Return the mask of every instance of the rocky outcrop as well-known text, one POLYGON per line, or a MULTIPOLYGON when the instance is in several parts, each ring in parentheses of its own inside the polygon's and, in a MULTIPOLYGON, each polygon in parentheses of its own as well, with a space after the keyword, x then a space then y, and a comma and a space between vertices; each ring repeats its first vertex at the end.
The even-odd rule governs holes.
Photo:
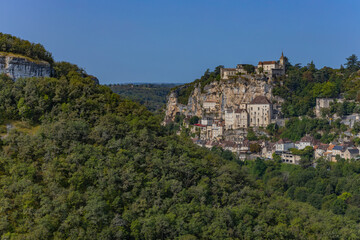
POLYGON ((3 73, 7 74, 10 77, 15 80, 19 78, 26 77, 48 77, 51 75, 52 69, 49 63, 44 61, 36 61, 32 59, 18 55, 13 54, 9 53, 0 53, 0 74, 3 73))
POLYGON ((168 97, 166 109, 165 121, 174 121, 176 114, 183 114, 186 116, 195 116, 202 117, 205 115, 212 115, 215 117, 223 117, 225 109, 230 107, 237 108, 243 103, 249 103, 257 96, 266 96, 271 101, 279 102, 281 99, 275 99, 272 95, 272 86, 266 78, 244 77, 239 77, 238 79, 234 79, 215 81, 201 88, 200 84, 196 85, 189 97, 187 105, 180 104, 178 101, 178 91, 171 92, 168 97), (203 106, 209 103, 215 103, 215 106, 210 109, 203 106))

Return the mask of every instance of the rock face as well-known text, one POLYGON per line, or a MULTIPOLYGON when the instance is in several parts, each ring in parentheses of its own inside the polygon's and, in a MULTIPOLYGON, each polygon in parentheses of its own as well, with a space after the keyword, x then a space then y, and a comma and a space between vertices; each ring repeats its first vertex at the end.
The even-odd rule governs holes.
POLYGON ((35 61, 31 59, 17 55, 0 53, 0 73, 5 73, 10 77, 15 80, 19 78, 26 77, 48 77, 51 75, 52 69, 49 63, 44 61, 35 61))
POLYGON ((216 81, 212 82, 201 89, 200 84, 196 85, 189 98, 187 105, 180 104, 178 101, 178 91, 171 92, 168 97, 166 109, 165 122, 174 120, 177 114, 183 114, 186 116, 195 116, 202 117, 206 115, 212 115, 216 117, 222 118, 226 108, 232 107, 233 108, 237 108, 244 103, 249 103, 257 96, 266 96, 271 101, 277 102, 281 99, 275 99, 272 95, 272 86, 267 79, 251 77, 248 78, 242 77, 241 78, 235 79, 216 81), (210 102, 215 103, 215 106, 210 109, 205 107, 210 102))

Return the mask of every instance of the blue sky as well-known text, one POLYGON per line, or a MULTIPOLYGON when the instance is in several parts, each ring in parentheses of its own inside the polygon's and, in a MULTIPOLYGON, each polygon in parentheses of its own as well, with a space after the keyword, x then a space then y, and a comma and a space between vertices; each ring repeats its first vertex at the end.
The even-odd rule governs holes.
POLYGON ((207 68, 212 69, 220 64, 231 67, 239 63, 248 63, 255 64, 260 60, 274 60, 279 58, 282 50, 292 64, 299 63, 304 65, 313 60, 318 68, 325 66, 338 67, 345 62, 345 58, 354 53, 360 57, 360 1, 334 1, 330 0, 292 1, 265 0, 261 1, 209 0, 155 0, 149 1, 131 0, 127 1, 59 0, 18 0, 16 1, 2 1, 0 11, 0 31, 43 44, 53 55, 56 61, 69 61, 82 67, 90 74, 97 76, 102 84, 138 82, 168 82, 179 83, 190 82, 202 75, 207 68))

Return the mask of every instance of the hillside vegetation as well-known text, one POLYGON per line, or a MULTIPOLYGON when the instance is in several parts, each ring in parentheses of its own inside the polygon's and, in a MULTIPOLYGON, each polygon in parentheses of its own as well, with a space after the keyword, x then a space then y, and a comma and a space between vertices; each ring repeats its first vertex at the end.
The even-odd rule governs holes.
POLYGON ((344 179, 356 181, 359 169, 355 163, 353 170, 348 170, 347 164, 335 166, 324 176, 323 168, 291 171, 280 169, 282 165, 271 161, 254 165, 242 165, 234 160, 231 154, 225 154, 221 150, 211 151, 197 147, 184 136, 177 136, 159 124, 160 120, 142 106, 121 98, 106 87, 97 85, 89 78, 84 78, 77 72, 72 71, 58 78, 24 79, 14 82, 2 74, 0 78, 0 108, 2 121, 20 120, 39 127, 35 135, 13 129, 2 141, 0 164, 0 200, 2 204, 0 211, 0 233, 2 238, 27 239, 115 239, 172 239, 178 237, 185 239, 207 238, 212 239, 237 238, 307 238, 312 237, 333 239, 354 237, 358 235, 357 194, 353 184, 340 185, 344 179), (319 177, 324 180, 319 190, 314 184, 319 177), (318 199, 315 204, 311 197, 318 199))
POLYGON ((0 32, 0 52, 13 53, 22 55, 30 58, 36 60, 41 60, 49 62, 51 64, 55 63, 54 62, 52 55, 52 54, 45 49, 44 46, 38 43, 37 44, 29 42, 29 41, 18 38, 9 34, 5 34, 0 32))
POLYGON ((290 64, 287 66, 286 75, 276 80, 274 84, 273 94, 281 97, 286 100, 282 107, 282 111, 285 117, 292 117, 306 115, 313 116, 313 112, 312 108, 316 105, 316 98, 333 98, 342 97, 348 100, 360 100, 359 84, 360 80, 360 63, 356 55, 353 55, 348 58, 344 68, 342 65, 340 69, 334 69, 327 67, 317 69, 313 61, 306 66, 302 67, 298 64, 293 66, 290 64))
POLYGON ((168 127, 160 126, 161 119, 139 104, 123 98, 112 92, 110 88, 96 84, 92 78, 75 65, 64 63, 57 66, 55 78, 36 78, 20 79, 14 82, 5 75, 0 75, 0 125, 13 124, 13 128, 1 133, 0 150, 0 239, 219 239, 357 239, 360 233, 360 193, 358 189, 360 166, 358 162, 341 162, 334 164, 319 162, 316 168, 285 165, 275 161, 238 162, 231 152, 215 148, 210 151, 193 144, 185 134, 177 135, 168 127))
POLYGON ((143 105, 147 107, 150 111, 154 112, 158 111, 165 106, 166 102, 166 98, 170 91, 170 89, 178 85, 179 84, 110 84, 109 86, 112 91, 118 94, 124 98, 127 98, 134 101, 138 102, 143 105))

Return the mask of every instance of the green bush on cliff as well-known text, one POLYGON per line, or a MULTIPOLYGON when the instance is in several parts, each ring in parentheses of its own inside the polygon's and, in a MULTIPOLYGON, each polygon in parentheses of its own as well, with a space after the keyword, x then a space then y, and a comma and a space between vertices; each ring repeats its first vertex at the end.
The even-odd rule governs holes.
POLYGON ((43 45, 39 44, 32 43, 26 40, 21 39, 17 37, 13 36, 9 34, 5 34, 0 32, 0 52, 6 52, 19 54, 33 59, 36 60, 41 60, 49 62, 51 64, 55 63, 54 62, 53 58, 51 53, 47 51, 46 50, 43 45))
POLYGON ((207 84, 209 84, 214 81, 219 81, 220 79, 220 69, 224 66, 220 65, 215 68, 212 72, 208 69, 206 71, 202 77, 190 83, 173 88, 171 91, 176 91, 178 95, 178 102, 182 104, 187 105, 188 104, 188 100, 191 94, 195 88, 196 86, 200 86, 201 91, 203 92, 204 88, 207 84))

